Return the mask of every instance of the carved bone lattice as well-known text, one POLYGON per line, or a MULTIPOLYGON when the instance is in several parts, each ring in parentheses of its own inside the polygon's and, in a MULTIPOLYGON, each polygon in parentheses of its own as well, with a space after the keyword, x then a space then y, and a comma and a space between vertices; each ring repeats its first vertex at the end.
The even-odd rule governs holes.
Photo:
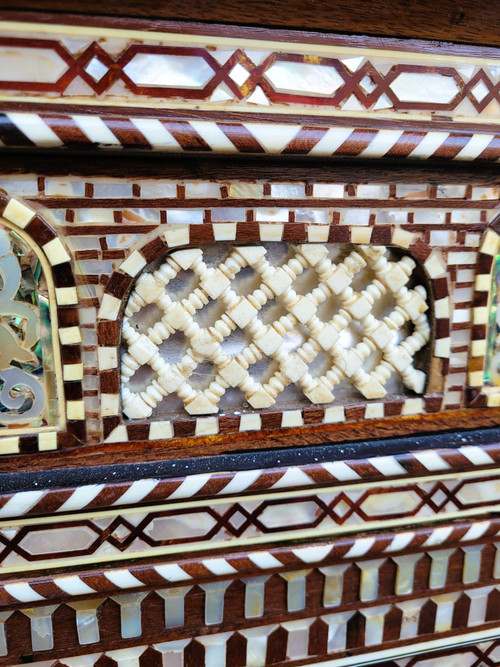
POLYGON ((397 261, 387 259, 388 249, 382 246, 359 246, 338 263, 330 260, 328 247, 321 244, 289 245, 291 256, 280 266, 272 266, 266 258, 267 248, 260 246, 232 246, 223 262, 214 267, 206 266, 203 249, 193 248, 173 251, 157 270, 140 276, 126 306, 123 323, 123 340, 125 348, 121 363, 123 412, 130 418, 147 418, 167 395, 175 393, 181 398, 188 413, 194 415, 218 413, 220 400, 229 387, 239 387, 248 403, 255 409, 270 408, 287 385, 294 383, 313 404, 322 404, 334 401, 333 389, 346 378, 367 399, 381 398, 386 394, 385 383, 394 374, 398 372, 405 387, 423 394, 426 374, 414 367, 414 356, 429 340, 430 328, 426 312, 428 308, 426 289, 420 284, 411 289, 406 286, 416 266, 415 261, 406 255, 397 261), (160 351, 159 345, 177 331, 184 332, 189 346, 178 363, 170 363, 160 351), (193 270, 198 284, 185 299, 178 300, 166 288, 181 270, 193 270), (260 286, 247 296, 238 295, 232 288, 233 279, 244 267, 251 267, 261 278, 260 286), (156 304, 162 315, 146 333, 140 334, 130 322, 130 318, 148 304, 156 304), (193 316, 212 300, 221 300, 226 310, 212 326, 201 327, 193 316), (200 364, 208 361, 216 367, 217 374, 206 390, 197 389, 188 381, 200 364), (237 328, 244 330, 251 341, 244 349, 233 355, 224 353, 221 343, 237 328), (251 367, 265 357, 278 363, 278 368, 266 383, 252 378, 251 367), (133 392, 128 385, 130 378, 146 364, 157 374, 143 391, 133 392), (268 324, 259 319, 259 312, 267 302, 276 299, 286 308, 287 314, 268 324), (292 353, 287 352, 283 343, 288 332, 298 325, 306 326, 308 339, 292 353), (317 285, 305 295, 297 294, 293 283, 309 267, 316 273, 317 285), (340 342, 341 335, 353 321, 361 326, 363 334, 361 341, 347 350, 340 342), (317 315, 318 306, 333 295, 337 295, 341 306, 331 319, 323 322, 317 315), (395 305, 390 314, 378 319, 372 314, 372 306, 385 295, 392 295, 395 305), (309 366, 321 352, 328 354, 331 362, 327 371, 318 377, 312 376, 309 366), (375 276, 359 293, 350 284, 366 268, 370 268, 375 276), (367 373, 362 364, 375 351, 379 351, 381 357, 374 369, 367 373), (410 322, 414 330, 405 337, 403 329, 410 322))

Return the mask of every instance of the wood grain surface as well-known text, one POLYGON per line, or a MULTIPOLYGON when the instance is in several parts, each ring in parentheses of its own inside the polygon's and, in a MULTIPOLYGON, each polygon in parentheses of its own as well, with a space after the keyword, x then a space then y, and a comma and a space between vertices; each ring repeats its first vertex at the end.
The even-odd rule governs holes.
POLYGON ((378 36, 429 39, 482 45, 500 45, 500 3, 487 0, 442 0, 438 3, 433 0, 364 0, 354 3, 349 0, 311 0, 307 3, 296 0, 248 0, 243 3, 238 0, 171 0, 162 4, 148 0, 109 0, 103 3, 98 0, 87 0, 86 4, 73 0, 0 0, 0 9, 36 11, 72 12, 90 15, 125 16, 149 19, 160 19, 246 25, 266 27, 373 35, 378 36))

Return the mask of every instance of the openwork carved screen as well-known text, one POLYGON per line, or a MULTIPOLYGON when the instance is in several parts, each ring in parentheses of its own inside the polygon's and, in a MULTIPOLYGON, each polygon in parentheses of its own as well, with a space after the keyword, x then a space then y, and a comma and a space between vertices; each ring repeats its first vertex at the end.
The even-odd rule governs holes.
POLYGON ((184 415, 209 415, 228 412, 250 416, 258 410, 298 408, 308 403, 334 407, 355 399, 383 399, 387 396, 422 394, 426 388, 430 331, 428 314, 429 300, 424 273, 412 258, 398 250, 384 246, 270 243, 257 245, 221 244, 172 251, 138 278, 126 305, 123 322, 121 371, 123 411, 128 418, 173 418, 184 415))
POLYGON ((49 298, 49 290, 40 259, 35 252, 21 236, 9 228, 1 226, 0 231, 0 321, 0 427, 39 427, 55 425, 58 419, 58 412, 49 298))

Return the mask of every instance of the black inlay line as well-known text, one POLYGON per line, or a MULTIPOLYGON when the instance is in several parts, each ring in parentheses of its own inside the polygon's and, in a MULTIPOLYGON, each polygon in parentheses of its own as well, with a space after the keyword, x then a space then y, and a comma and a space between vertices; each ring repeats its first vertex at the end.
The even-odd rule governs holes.
POLYGON ((69 488, 88 484, 113 483, 151 478, 166 479, 211 472, 235 471, 304 465, 325 462, 362 459, 376 456, 401 454, 430 449, 435 450, 500 443, 500 427, 495 427, 448 433, 418 435, 408 437, 337 444, 327 443, 321 445, 253 452, 243 452, 207 457, 109 465, 32 472, 0 473, 0 493, 9 493, 27 490, 38 490, 56 488, 69 488))

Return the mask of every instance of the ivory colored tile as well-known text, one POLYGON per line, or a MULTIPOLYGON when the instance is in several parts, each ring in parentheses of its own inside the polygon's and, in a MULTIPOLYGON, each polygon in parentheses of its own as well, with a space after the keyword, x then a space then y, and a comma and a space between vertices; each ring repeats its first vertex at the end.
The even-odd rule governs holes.
POLYGON ((3 213, 3 217, 17 226, 24 229, 35 216, 36 212, 21 202, 14 198, 11 198, 8 203, 3 213))
POLYGON ((307 227, 308 241, 311 243, 320 243, 329 241, 328 240, 330 226, 328 225, 312 225, 307 227))
POLYGON ((428 186, 425 184, 420 184, 398 184, 396 187, 396 195, 398 198, 409 199, 426 199, 428 196, 428 186))
POLYGON ((260 222, 265 223, 283 223, 288 222, 290 213, 289 209, 281 208, 257 208, 254 210, 255 216, 255 220, 260 223, 260 222))
POLYGON ((213 435, 218 433, 219 429, 219 425, 217 417, 208 417, 206 418, 199 418, 196 420, 195 431, 195 436, 209 435, 213 435))
POLYGON ((116 320, 120 309, 121 303, 120 299, 108 294, 104 294, 102 300, 100 308, 98 314, 98 318, 110 320, 116 320))
POLYGON ((456 209, 451 211, 451 224, 478 224, 481 220, 481 211, 474 209, 456 209))
POLYGON ((344 184, 326 183, 313 184, 313 195, 315 198, 319 198, 340 199, 344 198, 344 184))
POLYGON ((237 227, 236 223, 218 223, 213 225, 213 229, 214 237, 215 241, 230 241, 235 240, 236 237, 237 227))
POLYGON ((259 229, 260 239, 262 242, 267 241, 281 241, 283 233, 283 224, 271 224, 259 223, 259 229))
POLYGON ((480 307, 476 307, 472 309, 473 313, 473 324, 487 324, 489 317, 489 309, 485 305, 480 307))
POLYGON ((450 349, 451 345, 450 336, 445 338, 435 340, 435 347, 434 345, 435 352, 435 356, 442 358, 449 358, 450 354, 450 349))
POLYGON ((108 437, 105 442, 128 442, 128 435, 126 427, 124 424, 120 424, 112 431, 108 437))
POLYGON ((40 451, 46 451, 53 450, 57 449, 57 433, 53 432, 41 432, 38 436, 38 447, 40 451))
POLYGON ((282 413, 282 420, 281 424, 282 428, 291 427, 303 426, 303 419, 301 410, 294 410, 292 411, 286 411, 282 413))
POLYGON ((85 411, 84 404, 83 400, 78 400, 74 401, 66 401, 66 405, 67 417, 70 420, 83 420, 85 416, 85 411))
POLYGON ((114 219, 114 210, 110 208, 97 208, 81 208, 76 210, 75 215, 76 222, 82 224, 115 224, 114 219))
POLYGON ((351 242, 358 244, 369 244, 371 239, 372 231, 372 227, 351 227, 351 242))
POLYGON ((437 278, 445 274, 446 270, 446 266, 444 262, 439 253, 433 252, 424 263, 424 266, 428 274, 431 279, 437 278))
POLYGON ((500 241, 500 237, 494 230, 488 229, 485 234, 480 250, 482 253, 494 256, 497 254, 498 249, 500 241))
POLYGON ((411 415, 420 414, 424 412, 424 402, 422 398, 409 398, 411 399, 406 399, 403 405, 401 415, 411 415))
POLYGON ((174 435, 172 423, 169 421, 160 421, 156 422, 152 422, 150 425, 149 440, 171 439, 174 435))
POLYGON ((43 250, 52 266, 60 264, 64 262, 70 261, 70 257, 59 238, 56 237, 47 243, 43 246, 43 250))
POLYGON ((499 195, 499 188, 483 187, 473 187, 472 192, 472 200, 493 200, 498 199, 499 195))
POLYGON ((476 252, 448 252, 448 264, 453 265, 462 265, 475 264, 477 260, 477 256, 476 252))
POLYGON ((215 182, 203 182, 194 182, 185 184, 185 194, 186 198, 213 198, 220 199, 221 195, 220 184, 215 182))
POLYGON ((6 437, 0 438, 0 454, 10 454, 19 453, 20 449, 19 448, 19 444, 20 442, 19 437, 6 437))
POLYGON ((384 403, 370 403, 366 405, 365 412, 365 418, 367 419, 384 418, 384 403))
POLYGON ((325 409, 324 417, 323 422, 327 424, 330 423, 334 423, 341 422, 345 421, 345 414, 343 406, 333 406, 325 409))
POLYGON ((79 380, 83 379, 83 363, 78 363, 76 364, 67 364, 63 365, 63 381, 70 381, 79 380))
POLYGON ((111 416, 119 414, 120 410, 120 396, 117 394, 101 394, 100 400, 101 406, 101 416, 111 416))
POLYGON ((261 418, 259 414, 251 414, 241 414, 240 420, 239 431, 252 431, 261 429, 261 418))
POLYGON ((488 407, 500 407, 500 392, 495 392, 493 393, 489 393, 487 396, 487 403, 488 407))
POLYGON ((460 404, 462 399, 462 395, 461 391, 446 391, 444 397, 444 406, 455 405, 460 404))
POLYGON ((475 279, 474 286, 477 291, 489 291, 491 283, 491 275, 487 274, 476 275, 475 279))
POLYGON ((482 386, 484 381, 484 375, 483 371, 473 371, 475 372, 470 372, 468 376, 469 384, 470 386, 475 387, 482 386))
POLYGON ((466 233, 465 238, 465 245, 468 247, 479 247, 481 238, 479 234, 470 233, 466 233))
POLYGON ((76 326, 70 327, 64 327, 59 329, 59 336, 61 344, 65 345, 78 344, 82 342, 80 327, 76 326))
POLYGON ((407 248, 410 246, 414 238, 414 234, 405 230, 396 227, 393 232, 392 243, 400 247, 407 248))
POLYGON ((487 347, 486 340, 474 340, 471 344, 471 357, 481 357, 486 355, 486 349, 487 347))
POLYGON ((125 259, 119 267, 121 271, 122 271, 133 277, 135 277, 147 263, 146 260, 140 252, 136 250, 126 259, 125 259))
POLYGON ((445 318, 449 318, 450 314, 450 305, 449 296, 435 301, 435 315, 437 319, 445 318))
POLYGON ((62 306, 67 305, 74 305, 78 303, 78 298, 77 291, 76 287, 67 287, 63 288, 55 288, 56 298, 57 304, 62 306))
POLYGON ((178 226, 180 227, 169 229, 164 233, 164 237, 169 247, 172 247, 189 244, 189 226, 178 226))
POLYGON ((117 351, 116 347, 108 346, 104 347, 98 347, 97 350, 98 362, 99 370, 107 370, 112 369, 117 367, 118 363, 118 358, 117 351))

